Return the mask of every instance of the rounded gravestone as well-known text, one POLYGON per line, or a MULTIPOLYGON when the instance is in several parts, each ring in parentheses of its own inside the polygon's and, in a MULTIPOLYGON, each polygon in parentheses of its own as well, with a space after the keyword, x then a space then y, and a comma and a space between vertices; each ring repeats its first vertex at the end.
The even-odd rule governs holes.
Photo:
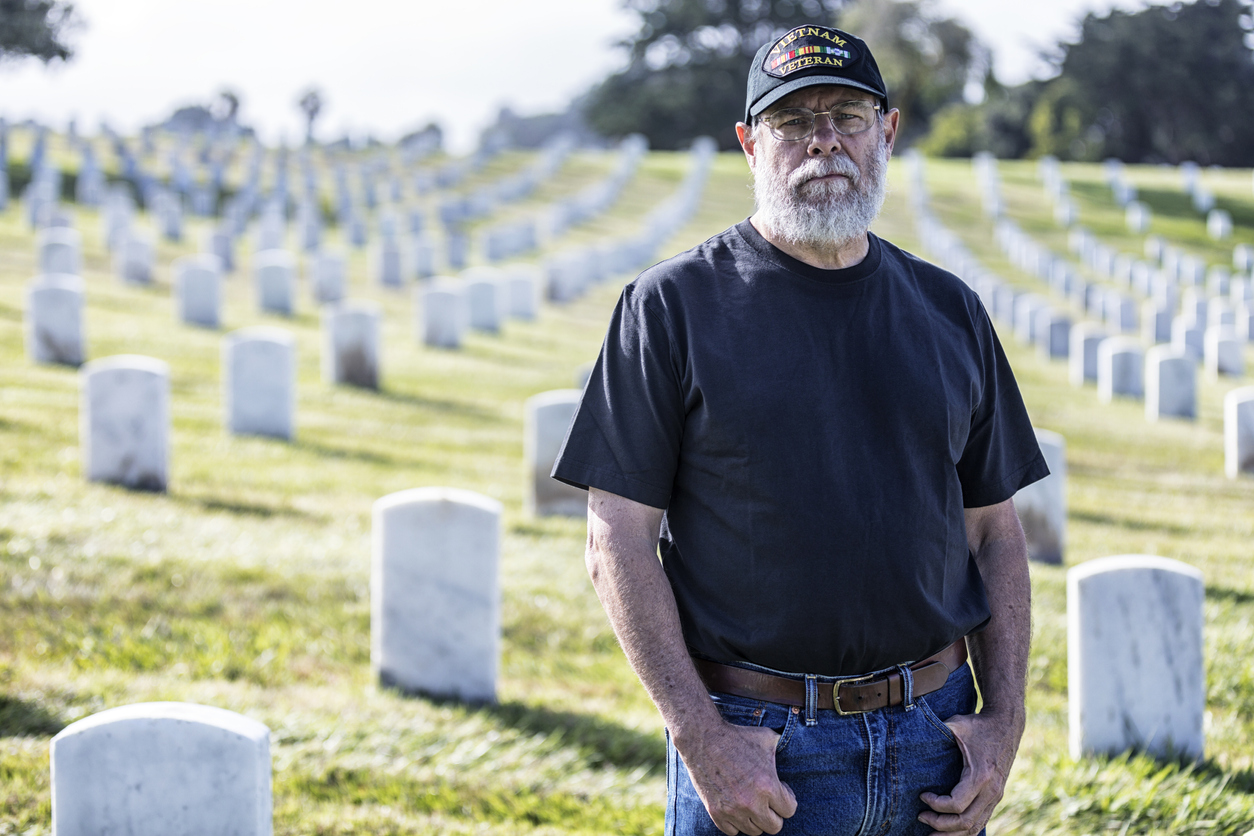
POLYGON ((1138 340, 1130 337, 1109 337, 1101 342, 1098 347, 1098 393, 1100 401, 1109 403, 1116 397, 1122 397, 1140 399, 1143 395, 1143 351, 1138 340))
POLYGON ((147 285, 152 283, 154 278, 155 246, 150 237, 129 230, 119 243, 114 255, 114 272, 124 282, 128 284, 147 285))
POLYGON ((1238 339, 1234 327, 1226 326, 1213 326, 1206 330, 1204 337, 1204 365, 1207 376, 1211 381, 1216 381, 1222 376, 1242 377, 1244 373, 1244 343, 1238 339))
POLYGON ((1154 299, 1147 299, 1141 305, 1141 334, 1143 342, 1152 345, 1156 345, 1170 342, 1172 338, 1172 308, 1164 302, 1154 299))
POLYGON ((85 360, 83 279, 76 275, 45 275, 36 278, 28 287, 25 323, 27 355, 32 362, 80 366, 85 360))
POLYGON ((253 257, 253 270, 259 311, 291 316, 294 312, 296 269, 296 259, 290 251, 277 249, 258 251, 253 257))
POLYGON ((169 366, 161 360, 137 355, 117 355, 89 362, 81 367, 80 443, 85 477, 89 480, 116 484, 139 490, 165 491, 168 482, 169 416, 169 366))
POLYGON ((211 328, 219 328, 222 299, 221 287, 222 277, 222 262, 218 256, 210 254, 179 257, 173 262, 174 293, 177 317, 184 323, 211 328))
POLYGON ((399 244, 394 238, 383 237, 372 253, 373 271, 379 284, 385 287, 400 288, 404 285, 402 255, 399 244))
POLYGON ((431 286, 419 289, 416 295, 419 325, 419 339, 425 345, 444 348, 459 348, 468 322, 468 307, 463 287, 450 280, 438 281, 431 286))
POLYGON ((347 301, 342 303, 324 307, 322 313, 322 332, 323 336, 322 373, 325 383, 344 384, 378 390, 380 383, 380 340, 381 312, 376 304, 365 301, 347 301))
POLYGON ((347 281, 347 258, 344 252, 321 250, 310 257, 309 267, 310 291, 316 303, 322 304, 339 302, 344 298, 347 281))
POLYGON ((539 295, 540 279, 535 268, 515 267, 508 272, 506 280, 509 317, 522 320, 532 320, 536 318, 539 306, 539 295))
POLYGON ((1231 390, 1224 398, 1224 409, 1225 474, 1230 478, 1237 478, 1239 474, 1254 474, 1254 385, 1231 390))
POLYGON ((204 248, 206 252, 217 256, 221 261, 221 267, 224 273, 234 273, 235 265, 234 240, 229 231, 224 226, 210 230, 205 237, 204 248))
POLYGON ((1098 365, 1098 345, 1108 337, 1102 325, 1089 322, 1075 324, 1071 329, 1069 335, 1070 343, 1068 356, 1069 378, 1073 386, 1081 387, 1090 382, 1096 382, 1098 365))
POLYGON ((50 744, 52 831, 57 836, 99 836, 105 834, 204 836, 269 836, 272 832, 271 764, 267 726, 228 710, 186 703, 156 702, 130 705, 106 710, 69 725, 54 737, 50 744))
POLYGON ((468 312, 468 323, 470 328, 491 333, 499 332, 503 321, 507 315, 507 301, 504 287, 495 270, 490 273, 485 269, 466 271, 464 288, 468 312))
POLYGON ((39 231, 36 236, 39 273, 44 274, 56 274, 77 275, 81 274, 81 235, 76 230, 63 227, 49 227, 39 231))
POLYGON ((480 702, 494 701, 500 642, 500 590, 498 578, 501 503, 471 491, 435 487, 407 490, 385 496, 374 503, 372 529, 371 608, 372 667, 382 684, 406 691, 480 702))
POLYGON ((550 475, 582 395, 579 389, 562 389, 541 393, 528 399, 525 408, 524 435, 524 463, 527 479, 525 498, 525 511, 538 516, 553 515, 584 517, 587 511, 587 491, 556 481, 550 475))
POLYGON ((1048 430, 1035 429, 1036 437, 1050 472, 1048 476, 1019 490, 1014 497, 1014 504, 1024 531, 1030 558, 1041 563, 1062 564, 1065 553, 1067 508, 1066 495, 1066 452, 1064 436, 1048 430))
POLYGON ((1039 354, 1045 359, 1068 359, 1072 321, 1069 316, 1046 307, 1037 312, 1037 322, 1034 330, 1039 354))
POLYGON ((424 233, 416 236, 413 241, 411 248, 413 259, 413 276, 418 279, 427 279, 436 275, 436 264, 438 249, 433 239, 428 235, 424 233))
POLYGON ((295 340, 288 330, 270 327, 256 327, 237 330, 225 336, 222 344, 223 399, 227 432, 236 435, 262 435, 291 440, 294 436, 296 388, 295 340))
POLYGON ((1156 421, 1165 418, 1183 418, 1191 420, 1197 418, 1196 365, 1190 355, 1171 345, 1159 345, 1148 350, 1146 354, 1145 382, 1146 416, 1149 421, 1156 421))
POLYGON ((1157 757, 1203 757, 1203 718, 1205 707, 1205 673, 1203 661, 1203 582, 1201 572, 1186 564, 1156 556, 1128 555, 1091 560, 1067 572, 1068 678, 1070 745, 1072 757, 1099 754, 1116 755, 1129 750, 1147 751, 1157 757))

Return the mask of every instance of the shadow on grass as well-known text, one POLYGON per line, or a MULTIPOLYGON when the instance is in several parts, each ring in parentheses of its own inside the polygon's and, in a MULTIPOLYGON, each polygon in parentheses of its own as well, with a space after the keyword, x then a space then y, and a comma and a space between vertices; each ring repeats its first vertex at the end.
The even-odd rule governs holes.
POLYGON ((291 443, 294 448, 308 451, 324 457, 340 459, 349 459, 375 465, 379 465, 387 467, 411 467, 415 464, 413 460, 401 458, 372 450, 337 447, 303 437, 301 437, 291 443))
POLYGON ((1254 592, 1234 589, 1226 587, 1210 586, 1205 587, 1205 594, 1207 598, 1241 605, 1254 603, 1254 592))
POLYGON ((500 416, 493 410, 487 410, 475 405, 458 401, 435 399, 408 392, 383 387, 375 393, 382 398, 397 403, 410 405, 442 414, 452 414, 486 422, 499 420, 500 416))
POLYGON ((22 321, 23 317, 21 309, 7 306, 8 305, 0 305, 0 319, 5 319, 17 322, 22 321))
POLYGON ((533 734, 556 735, 562 744, 576 748, 592 765, 630 768, 663 769, 666 761, 666 744, 660 736, 642 733, 596 716, 553 710, 515 701, 495 704, 466 702, 452 698, 437 696, 400 687, 395 682, 383 681, 382 687, 413 698, 423 699, 437 705, 453 706, 462 705, 475 712, 481 712, 513 728, 533 734))
POLYGON ((592 764, 628 768, 643 767, 653 769, 663 768, 666 760, 666 745, 661 737, 636 731, 598 717, 563 711, 555 711, 518 702, 510 702, 489 706, 483 706, 481 710, 520 730, 542 735, 559 734, 563 743, 577 747, 592 764))
POLYGON ((171 494, 170 498, 176 501, 196 506, 206 511, 225 511, 233 514, 263 518, 282 517, 309 519, 315 516, 305 511, 287 506, 279 506, 211 496, 203 496, 176 494, 171 494))
POLYGON ((0 737, 43 736, 51 736, 60 732, 67 725, 39 704, 0 693, 0 737))
POLYGON ((1180 536, 1188 536, 1197 532, 1188 526, 1137 519, 1087 511, 1072 510, 1067 513, 1070 520, 1106 526, 1110 526, 1140 531, 1153 531, 1180 536))

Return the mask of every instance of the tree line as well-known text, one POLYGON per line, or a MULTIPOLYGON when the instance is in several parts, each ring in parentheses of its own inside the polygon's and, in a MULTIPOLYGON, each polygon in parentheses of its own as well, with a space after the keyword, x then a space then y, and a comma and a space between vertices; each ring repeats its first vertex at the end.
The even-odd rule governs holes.
POLYGON ((644 132, 653 148, 682 148, 698 135, 711 134, 725 150, 737 148, 733 124, 743 117, 746 67, 759 46, 801 23, 833 24, 866 40, 876 56, 893 104, 904 112, 901 142, 936 155, 960 157, 987 150, 1004 159, 1053 155, 1066 160, 1091 161, 1114 157, 1133 163, 1178 163, 1186 160, 1228 166, 1254 166, 1254 28, 1250 0, 1205 0, 1084 16, 1076 42, 1060 42, 1046 55, 1056 72, 1052 77, 1011 87, 1000 84, 993 73, 990 51, 959 20, 935 13, 929 0, 622 0, 639 17, 640 28, 627 43, 628 66, 599 84, 587 98, 586 117, 592 127, 608 137, 644 132))

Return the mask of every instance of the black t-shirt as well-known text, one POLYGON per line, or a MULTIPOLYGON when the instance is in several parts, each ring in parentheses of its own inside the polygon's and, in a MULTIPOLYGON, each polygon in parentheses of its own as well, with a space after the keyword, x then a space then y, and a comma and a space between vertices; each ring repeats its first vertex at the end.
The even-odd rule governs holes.
POLYGON ((845 270, 818 270, 786 255, 744 221, 689 251, 649 269, 626 288, 552 474, 569 485, 592 486, 666 511, 660 538, 661 559, 675 595, 686 643, 696 655, 723 662, 747 662, 789 672, 847 676, 921 659, 983 626, 990 615, 984 589, 966 540, 963 508, 997 504, 1048 472, 1003 351, 977 295, 954 276, 871 235, 869 253, 861 263, 845 270))

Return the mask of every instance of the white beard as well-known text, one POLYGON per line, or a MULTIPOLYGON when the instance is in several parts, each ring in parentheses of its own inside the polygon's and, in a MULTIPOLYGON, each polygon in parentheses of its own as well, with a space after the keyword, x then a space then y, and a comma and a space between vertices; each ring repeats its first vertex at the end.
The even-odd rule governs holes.
POLYGON ((866 170, 862 172, 847 155, 808 158, 801 166, 789 173, 782 170, 783 156, 776 157, 773 165, 758 166, 753 183, 757 216, 772 234, 785 242, 798 247, 823 249, 848 245, 865 234, 880 211, 885 198, 888 147, 882 132, 877 130, 879 142, 869 155, 866 170), (832 174, 843 175, 849 179, 811 182, 812 178, 832 174))

